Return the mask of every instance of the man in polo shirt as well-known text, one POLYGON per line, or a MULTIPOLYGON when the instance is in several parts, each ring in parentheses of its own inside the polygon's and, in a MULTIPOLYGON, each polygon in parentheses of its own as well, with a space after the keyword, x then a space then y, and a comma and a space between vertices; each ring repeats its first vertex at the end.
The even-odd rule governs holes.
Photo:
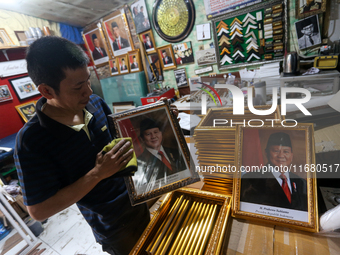
POLYGON ((24 196, 24 201, 31 216, 35 219, 41 221, 61 211, 75 203, 92 229, 97 242, 101 243, 104 250, 111 254, 128 254, 149 222, 149 211, 145 204, 132 207, 130 203, 126 187, 123 178, 115 178, 115 173, 131 159, 133 150, 128 150, 130 144, 124 140, 120 142, 107 153, 102 155, 102 148, 112 140, 107 117, 111 112, 106 104, 100 97, 93 95, 90 85, 90 75, 87 68, 88 58, 81 48, 71 42, 59 37, 48 36, 36 40, 29 48, 26 59, 28 72, 34 83, 38 85, 38 89, 43 96, 37 103, 36 109, 37 113, 18 133, 14 158, 24 196))
POLYGON ((307 185, 306 181, 293 173, 285 170, 290 168, 293 160, 293 148, 290 137, 287 133, 281 132, 277 132, 270 135, 265 151, 268 161, 267 165, 268 171, 263 172, 250 172, 243 175, 241 182, 241 196, 240 201, 245 202, 291 209, 305 211, 307 211, 307 185))

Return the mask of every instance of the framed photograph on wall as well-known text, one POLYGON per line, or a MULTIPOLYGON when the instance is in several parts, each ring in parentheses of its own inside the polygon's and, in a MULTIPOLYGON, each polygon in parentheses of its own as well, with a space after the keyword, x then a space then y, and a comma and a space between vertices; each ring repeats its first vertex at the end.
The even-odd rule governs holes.
POLYGON ((26 103, 15 106, 16 109, 25 122, 28 122, 36 113, 36 101, 33 101, 26 103))
POLYGON ((120 73, 120 69, 119 65, 118 60, 117 58, 111 58, 113 59, 109 60, 109 63, 111 76, 119 75, 120 73))
POLYGON ((112 13, 108 15, 103 18, 102 25, 104 28, 105 35, 108 41, 109 46, 114 56, 119 56, 125 54, 129 51, 134 49, 133 43, 128 25, 124 11, 124 9, 121 9, 112 13))
POLYGON ((139 36, 141 41, 143 42, 143 46, 144 46, 146 52, 148 53, 152 53, 156 52, 156 47, 154 38, 152 30, 149 30, 145 32, 140 34, 139 36))
POLYGON ((83 34, 83 38, 86 46, 89 52, 94 65, 99 66, 105 65, 109 61, 109 57, 108 50, 101 28, 98 27, 97 24, 92 24, 84 29, 83 34))
POLYGON ((23 100, 40 94, 36 86, 28 75, 27 75, 12 79, 9 79, 9 81, 14 90, 17 95, 19 100, 23 100))
POLYGON ((141 58, 139 53, 139 49, 133 51, 129 52, 128 53, 128 57, 130 68, 130 72, 138 72, 142 70, 141 58))
POLYGON ((327 0, 295 0, 296 12, 296 17, 297 19, 301 19, 306 17, 321 13, 326 11, 326 8, 327 0))
POLYGON ((197 39, 198 40, 206 40, 211 39, 211 28, 210 23, 206 23, 204 24, 196 25, 197 39))
POLYGON ((0 85, 0 102, 4 102, 10 100, 14 99, 13 98, 7 85, 0 85))
POLYGON ((209 49, 198 51, 196 51, 196 61, 198 66, 200 66, 214 64, 217 62, 215 49, 209 48, 209 49))
POLYGON ((150 23, 145 2, 144 0, 140 0, 136 1, 132 4, 130 6, 131 11, 134 21, 136 29, 137 34, 138 34, 145 31, 150 29, 150 23))
POLYGON ((295 24, 297 37, 298 39, 298 45, 300 50, 309 48, 315 46, 322 44, 321 35, 319 24, 318 15, 313 15, 315 16, 312 16, 296 22, 295 24))
POLYGON ((123 55, 122 55, 118 57, 117 58, 119 66, 120 74, 129 73, 129 69, 128 56, 127 54, 123 55))
POLYGON ((177 66, 174 57, 173 50, 171 44, 170 44, 160 47, 157 48, 157 51, 162 67, 163 70, 175 69, 177 66))
POLYGON ((21 41, 26 42, 27 36, 26 38, 25 31, 14 31, 15 34, 19 42, 21 41))
POLYGON ((138 204, 200 180, 198 174, 193 167, 190 168, 191 156, 183 134, 176 118, 171 111, 169 105, 163 102, 159 102, 130 110, 120 114, 114 114, 109 116, 115 130, 111 130, 119 137, 131 137, 133 142, 134 149, 137 157, 138 169, 134 176, 125 178, 125 180, 132 205, 138 204))
POLYGON ((193 53, 192 46, 191 42, 183 42, 185 43, 181 43, 173 45, 173 50, 177 66, 178 65, 185 64, 194 62, 194 57, 193 53))
POLYGON ((233 216, 241 218, 256 220, 283 226, 314 232, 318 232, 318 224, 316 178, 315 171, 307 171, 315 166, 315 157, 313 124, 304 123, 293 127, 272 126, 252 127, 246 127, 240 126, 237 128, 236 141, 236 168, 241 170, 236 173, 234 180, 233 201, 233 216))
POLYGON ((13 46, 15 45, 11 38, 10 37, 7 32, 4 28, 0 28, 0 47, 6 47, 13 46))
POLYGON ((183 69, 178 69, 174 70, 174 73, 176 81, 177 87, 183 87, 188 86, 188 81, 185 68, 181 68, 183 69))

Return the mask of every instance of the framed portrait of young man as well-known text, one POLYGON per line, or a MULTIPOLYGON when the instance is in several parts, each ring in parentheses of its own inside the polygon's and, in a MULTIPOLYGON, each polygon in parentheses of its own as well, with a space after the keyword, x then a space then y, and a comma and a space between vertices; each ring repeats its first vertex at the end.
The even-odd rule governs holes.
POLYGON ((316 187, 316 173, 313 124, 304 123, 298 124, 294 127, 273 126, 251 127, 238 126, 236 138, 236 167, 233 192, 233 216, 241 218, 250 219, 313 232, 318 232, 317 192, 316 187))
POLYGON ((118 58, 111 58, 113 59, 109 60, 109 63, 111 76, 119 75, 120 73, 120 69, 119 65, 118 58))
POLYGON ((188 147, 176 117, 172 113, 168 104, 163 102, 158 102, 120 113, 110 115, 111 126, 114 127, 113 132, 119 137, 131 137, 138 164, 137 172, 131 177, 126 177, 125 180, 132 205, 138 204, 159 196, 163 194, 198 181, 200 180, 192 161, 188 147))
POLYGON ((92 24, 85 28, 83 32, 83 37, 86 47, 88 50, 90 54, 92 60, 95 66, 101 66, 106 64, 109 60, 109 55, 107 46, 102 32, 100 22, 98 28, 97 24, 92 24))
POLYGON ((162 66, 163 71, 164 70, 174 69, 177 67, 173 52, 173 50, 171 44, 170 44, 168 45, 167 45, 160 47, 157 48, 157 52, 162 66))
POLYGON ((128 54, 124 54, 126 55, 122 55, 118 57, 117 57, 119 68, 120 75, 121 74, 129 73, 129 69, 128 54))
POLYGON ((156 47, 154 38, 152 30, 149 30, 144 32, 139 35, 140 39, 140 40, 143 44, 145 50, 148 54, 156 52, 156 47))
POLYGON ((144 0, 138 0, 136 1, 130 5, 130 7, 132 15, 135 25, 137 34, 138 34, 145 31, 150 29, 150 23, 145 2, 144 0))
POLYGON ((130 71, 131 73, 136 72, 138 72, 142 70, 141 59, 139 52, 139 49, 135 49, 137 50, 131 51, 128 54, 128 58, 130 67, 130 71))
POLYGON ((134 49, 133 43, 128 25, 125 14, 124 9, 120 9, 104 17, 102 23, 106 37, 108 41, 108 44, 114 56, 119 56, 125 54, 130 51, 134 49))

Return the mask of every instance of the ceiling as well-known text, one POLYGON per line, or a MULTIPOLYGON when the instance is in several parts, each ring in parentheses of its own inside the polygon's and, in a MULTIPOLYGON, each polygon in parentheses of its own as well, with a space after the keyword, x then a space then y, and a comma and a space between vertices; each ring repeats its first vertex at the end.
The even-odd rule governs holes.
POLYGON ((84 27, 94 21, 95 21, 108 14, 119 7, 131 2, 131 0, 17 0, 15 1, 7 0, 5 4, 0 0, 0 9, 8 10, 40 18, 57 22, 60 22, 79 27, 84 27))

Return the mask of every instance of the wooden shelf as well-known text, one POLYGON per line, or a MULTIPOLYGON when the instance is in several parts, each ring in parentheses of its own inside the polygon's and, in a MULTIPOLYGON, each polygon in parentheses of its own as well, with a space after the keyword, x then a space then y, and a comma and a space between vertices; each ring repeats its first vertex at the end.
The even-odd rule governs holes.
POLYGON ((17 49, 23 49, 29 47, 27 46, 9 46, 7 47, 0 47, 0 50, 17 49))

